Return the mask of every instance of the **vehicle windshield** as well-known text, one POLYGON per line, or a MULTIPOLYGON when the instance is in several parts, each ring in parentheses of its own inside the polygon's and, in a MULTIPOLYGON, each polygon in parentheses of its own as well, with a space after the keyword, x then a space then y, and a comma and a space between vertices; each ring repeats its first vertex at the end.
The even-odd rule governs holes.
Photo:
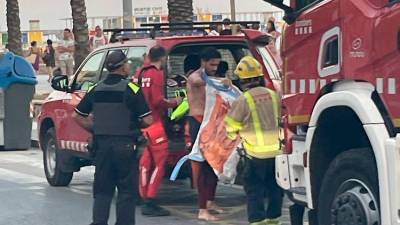
POLYGON ((168 67, 168 77, 179 75, 187 75, 187 70, 191 69, 189 64, 193 64, 193 60, 199 60, 199 55, 202 49, 212 46, 218 49, 222 56, 221 62, 227 67, 224 76, 232 80, 236 80, 239 78, 233 74, 237 64, 243 56, 253 56, 245 43, 231 43, 227 44, 209 43, 206 44, 196 44, 180 46, 172 50, 169 56, 168 67))

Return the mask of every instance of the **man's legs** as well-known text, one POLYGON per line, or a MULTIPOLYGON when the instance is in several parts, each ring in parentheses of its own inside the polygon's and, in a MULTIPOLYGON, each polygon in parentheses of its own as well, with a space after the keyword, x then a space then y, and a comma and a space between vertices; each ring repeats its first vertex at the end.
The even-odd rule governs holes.
POLYGON ((208 212, 207 204, 210 200, 210 194, 212 193, 212 189, 215 182, 213 180, 215 179, 210 175, 209 171, 210 167, 207 162, 200 162, 200 170, 198 176, 197 185, 198 195, 198 199, 199 211, 198 218, 201 219, 208 221, 214 221, 219 219, 212 215, 211 215, 209 211, 208 212))
MULTIPOLYGON (((199 121, 198 121, 193 117, 188 117, 189 131, 190 139, 192 146, 193 146, 196 140, 201 124, 199 121)), ((197 190, 198 186, 199 176, 201 168, 202 163, 195 161, 191 161, 192 175, 193 185, 197 190)))
POLYGON ((155 201, 158 192, 163 180, 165 172, 165 166, 168 155, 168 147, 167 142, 156 146, 149 145, 145 156, 149 158, 142 159, 145 161, 149 161, 152 163, 148 163, 147 168, 141 167, 141 176, 146 175, 146 181, 141 179, 141 182, 145 184, 143 188, 141 184, 142 192, 144 192, 142 196, 144 200, 144 204, 142 208, 142 214, 149 216, 166 216, 171 215, 169 211, 157 205, 155 201), (147 174, 142 173, 147 171, 147 174))
POLYGON ((204 164, 207 162, 201 162, 200 165, 200 169, 198 177, 197 185, 198 193, 198 204, 200 209, 207 209, 207 203, 209 196, 209 185, 207 173, 204 170, 205 168, 204 164))
POLYGON ((293 205, 289 207, 289 209, 291 225, 303 225, 303 220, 305 209, 305 207, 295 203, 293 205))
POLYGON ((47 67, 46 68, 49 76, 48 81, 50 82, 53 76, 53 68, 51 66, 49 66, 47 67))
POLYGON ((165 168, 166 162, 168 155, 168 144, 166 143, 159 146, 151 146, 150 149, 151 154, 153 161, 154 166, 155 166, 153 170, 149 181, 149 185, 147 194, 147 198, 151 199, 155 198, 162 183, 163 178, 165 173, 165 168))
POLYGON ((248 219, 249 223, 255 223, 260 222, 266 219, 266 215, 264 206, 265 184, 264 180, 265 178, 265 165, 262 161, 253 159, 246 159, 244 170, 244 189, 246 193, 247 199, 247 205, 248 219))
MULTIPOLYGON (((198 218, 209 221, 216 220, 218 219, 210 214, 207 208, 207 203, 210 193, 208 189, 208 176, 204 172, 204 163, 207 162, 203 162, 191 161, 192 168, 193 182, 198 191, 198 199, 199 211, 198 218)), ((192 145, 195 143, 201 124, 196 118, 192 117, 188 117, 189 129, 190 136, 192 145)))
POLYGON ((140 173, 139 182, 139 191, 142 198, 145 199, 147 198, 147 194, 150 177, 150 174, 153 166, 153 162, 152 160, 150 151, 148 146, 147 146, 144 151, 140 159, 140 164, 139 169, 140 173))
POLYGON ((112 163, 110 159, 112 155, 112 150, 110 144, 106 138, 102 138, 101 140, 94 140, 98 142, 96 145, 95 170, 93 189, 94 200, 93 209, 93 221, 91 225, 108 225, 109 213, 111 204, 115 189, 116 179, 113 173, 112 163))
POLYGON ((214 201, 215 199, 216 190, 218 179, 218 178, 215 174, 211 166, 206 161, 203 163, 202 170, 203 174, 206 179, 207 185, 207 200, 210 201, 214 201))
POLYGON ((67 72, 67 64, 65 60, 59 60, 59 67, 61 70, 62 75, 68 75, 67 72))
POLYGON ((66 62, 66 72, 69 78, 74 74, 74 59, 72 58, 70 58, 64 62, 66 62))
POLYGON ((207 185, 207 209, 210 210, 216 211, 218 213, 223 213, 223 209, 222 209, 216 205, 215 200, 216 191, 218 182, 218 178, 215 174, 211 166, 206 162, 204 162, 202 172, 204 173, 204 177, 206 177, 207 185))
POLYGON ((283 195, 283 191, 278 185, 275 178, 275 158, 271 158, 273 159, 266 159, 266 176, 265 178, 266 182, 265 184, 268 190, 267 192, 268 204, 268 208, 266 214, 266 218, 269 219, 278 219, 282 214, 283 195))
POLYGON ((113 164, 116 171, 118 180, 117 184, 118 192, 117 204, 116 208, 117 220, 116 225, 135 225, 135 217, 136 197, 138 185, 138 166, 134 144, 131 138, 121 138, 115 141, 113 149, 114 151, 113 164))

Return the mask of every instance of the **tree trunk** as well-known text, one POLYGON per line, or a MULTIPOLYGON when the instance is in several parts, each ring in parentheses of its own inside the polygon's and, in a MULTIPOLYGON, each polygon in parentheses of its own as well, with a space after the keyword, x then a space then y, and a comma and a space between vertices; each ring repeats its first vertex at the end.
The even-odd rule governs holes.
MULTIPOLYGON (((169 22, 170 23, 179 23, 186 22, 188 23, 193 22, 193 0, 168 0, 169 22)), ((186 27, 188 26, 183 26, 186 27)))
POLYGON ((86 8, 85 4, 85 0, 71 0, 70 2, 72 11, 73 27, 73 32, 75 39, 75 51, 74 55, 75 65, 75 71, 79 67, 89 53, 90 52, 89 47, 89 34, 87 20, 86 8))
POLYGON ((8 40, 8 50, 18 55, 23 55, 22 48, 21 34, 20 27, 19 9, 18 0, 7 0, 6 4, 7 10, 7 18, 8 40))

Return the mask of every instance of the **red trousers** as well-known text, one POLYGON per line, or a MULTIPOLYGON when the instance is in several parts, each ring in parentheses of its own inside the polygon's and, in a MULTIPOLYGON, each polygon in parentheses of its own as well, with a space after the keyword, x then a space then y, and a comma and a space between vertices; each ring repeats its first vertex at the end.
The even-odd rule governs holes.
POLYGON ((198 204, 200 209, 207 209, 207 201, 214 201, 215 199, 216 190, 218 179, 210 165, 206 162, 208 161, 200 162, 192 161, 192 166, 194 186, 197 188, 198 192, 198 204))
POLYGON ((139 169, 140 169, 139 182, 139 190, 140 194, 143 199, 150 199, 155 198, 160 187, 165 173, 165 167, 168 155, 168 142, 157 145, 148 145, 143 154, 140 160, 139 169))

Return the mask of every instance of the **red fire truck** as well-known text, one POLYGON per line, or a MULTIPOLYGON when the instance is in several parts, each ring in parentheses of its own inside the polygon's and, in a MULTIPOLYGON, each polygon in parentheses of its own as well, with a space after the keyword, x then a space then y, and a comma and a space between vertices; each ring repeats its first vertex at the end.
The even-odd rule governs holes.
POLYGON ((287 190, 293 200, 308 207, 320 225, 335 224, 391 225, 400 224, 400 120, 400 0, 291 0, 288 6, 281 0, 264 0, 286 11, 285 20, 288 24, 284 27, 281 53, 284 62, 283 69, 284 82, 283 93, 283 122, 285 133, 285 154, 277 158, 277 180, 281 187, 287 190))

